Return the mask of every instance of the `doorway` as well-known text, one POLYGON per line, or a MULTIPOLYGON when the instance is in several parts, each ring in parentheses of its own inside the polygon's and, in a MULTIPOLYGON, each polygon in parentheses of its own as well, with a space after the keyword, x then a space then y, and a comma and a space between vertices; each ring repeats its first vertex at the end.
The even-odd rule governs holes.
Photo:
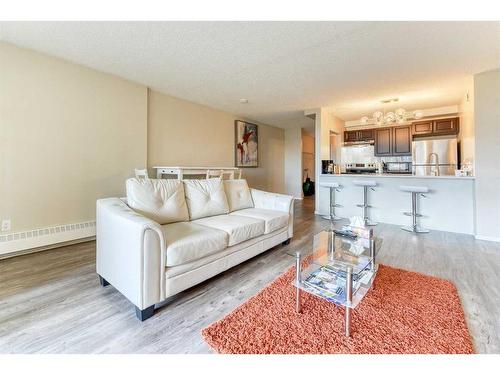
POLYGON ((314 126, 305 127, 301 129, 302 149, 302 186, 304 199, 314 202, 315 192, 316 188, 315 183, 315 127, 314 126))

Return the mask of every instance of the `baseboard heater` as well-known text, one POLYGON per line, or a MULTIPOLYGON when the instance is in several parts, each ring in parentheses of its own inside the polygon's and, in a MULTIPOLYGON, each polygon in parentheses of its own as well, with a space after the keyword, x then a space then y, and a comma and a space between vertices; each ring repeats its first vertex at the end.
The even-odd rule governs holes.
POLYGON ((33 249, 43 250, 43 249, 55 247, 55 245, 69 243, 73 241, 80 241, 86 239, 94 239, 96 232, 96 225, 95 221, 90 221, 86 222, 61 225, 27 231, 0 235, 0 259, 14 255, 21 254, 33 249))

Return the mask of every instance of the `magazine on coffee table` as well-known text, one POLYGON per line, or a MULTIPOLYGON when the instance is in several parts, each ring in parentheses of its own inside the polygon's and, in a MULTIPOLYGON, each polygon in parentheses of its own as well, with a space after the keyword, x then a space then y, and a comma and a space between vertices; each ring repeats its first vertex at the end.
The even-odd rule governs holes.
MULTIPOLYGON (((304 280, 303 284, 306 289, 310 289, 311 293, 316 294, 334 303, 342 304, 346 302, 346 279, 327 267, 321 267, 314 271, 304 280)), ((362 275, 357 281, 353 281, 353 295, 357 291, 363 282, 366 275, 362 275)))

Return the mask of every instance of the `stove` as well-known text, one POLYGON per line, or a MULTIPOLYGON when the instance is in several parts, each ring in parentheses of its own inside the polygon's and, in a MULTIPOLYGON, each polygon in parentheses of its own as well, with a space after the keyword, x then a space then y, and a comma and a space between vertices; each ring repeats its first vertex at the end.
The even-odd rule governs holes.
POLYGON ((377 169, 377 167, 375 163, 349 163, 345 164, 345 169, 346 173, 376 173, 377 169))

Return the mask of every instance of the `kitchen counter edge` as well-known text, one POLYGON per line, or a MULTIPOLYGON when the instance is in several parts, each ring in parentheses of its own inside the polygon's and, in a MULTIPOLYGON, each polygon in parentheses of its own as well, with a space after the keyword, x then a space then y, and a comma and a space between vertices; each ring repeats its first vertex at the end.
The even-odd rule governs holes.
POLYGON ((369 178, 402 178, 425 179, 446 179, 469 180, 473 180, 476 178, 473 176, 462 176, 464 177, 447 175, 448 176, 420 176, 400 174, 380 174, 374 173, 376 174, 321 174, 320 177, 346 177, 369 178))

